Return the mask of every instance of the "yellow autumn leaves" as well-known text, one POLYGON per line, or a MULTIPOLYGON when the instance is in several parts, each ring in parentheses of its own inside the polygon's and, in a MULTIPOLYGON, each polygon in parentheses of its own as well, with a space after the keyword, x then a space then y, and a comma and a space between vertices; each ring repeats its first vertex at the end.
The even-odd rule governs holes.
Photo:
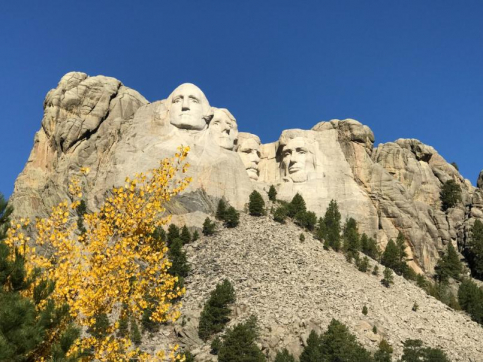
MULTIPOLYGON (((163 205, 173 197, 186 188, 191 179, 187 177, 174 179, 179 172, 185 173, 188 165, 184 164, 189 148, 179 148, 179 152, 173 158, 161 160, 159 167, 147 173, 136 174, 133 179, 126 179, 124 186, 113 189, 98 212, 84 214, 85 232, 81 233, 77 228, 76 220, 72 217, 83 195, 81 179, 75 178, 69 183, 69 190, 72 200, 62 202, 53 208, 49 218, 38 219, 33 227, 33 233, 36 237, 34 244, 23 234, 22 227, 28 225, 28 220, 22 220, 8 231, 7 243, 18 247, 25 257, 27 270, 30 274, 37 268, 42 269, 46 278, 56 282, 52 296, 57 305, 68 304, 71 315, 84 331, 94 326, 97 316, 104 314, 111 316, 119 314, 140 320, 144 309, 152 310, 151 320, 158 322, 177 320, 180 306, 176 301, 186 291, 176 286, 177 278, 168 274, 170 263, 166 257, 167 249, 165 245, 159 245, 153 237, 155 229, 167 223, 167 219, 159 218, 164 210, 163 205)), ((96 338, 84 333, 71 349, 70 354, 86 347, 94 353, 84 360, 115 361, 128 361, 133 358, 139 361, 164 360, 163 351, 151 355, 134 348, 128 338, 114 336, 117 322, 112 320, 108 336, 96 338)), ((174 347, 167 357, 171 361, 183 359, 174 347)), ((81 173, 86 176, 90 169, 82 168, 81 173)))

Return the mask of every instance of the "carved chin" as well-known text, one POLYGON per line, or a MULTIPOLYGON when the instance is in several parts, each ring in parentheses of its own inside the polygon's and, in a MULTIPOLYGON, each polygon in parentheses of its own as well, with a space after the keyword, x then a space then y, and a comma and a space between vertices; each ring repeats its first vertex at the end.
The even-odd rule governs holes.
POLYGON ((250 168, 246 170, 250 179, 253 180, 257 181, 259 177, 258 172, 258 170, 251 168, 250 168))
POLYGON ((290 173, 289 173, 288 177, 295 183, 299 183, 306 182, 307 180, 307 176, 306 172, 302 171, 296 171, 298 172, 290 173))
POLYGON ((199 130, 203 130, 206 126, 206 122, 202 119, 197 119, 193 117, 184 115, 186 116, 184 116, 170 120, 171 124, 181 129, 199 130))
POLYGON ((234 146, 234 142, 232 140, 225 138, 220 138, 218 142, 220 147, 221 147, 228 150, 233 150, 234 146))

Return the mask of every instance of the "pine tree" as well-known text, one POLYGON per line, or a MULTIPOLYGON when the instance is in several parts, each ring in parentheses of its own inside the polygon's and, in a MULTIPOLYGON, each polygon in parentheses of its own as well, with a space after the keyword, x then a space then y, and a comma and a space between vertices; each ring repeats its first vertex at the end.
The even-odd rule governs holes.
POLYGON ((268 199, 271 201, 277 201, 277 190, 274 189, 276 188, 272 186, 274 185, 270 185, 270 188, 268 190, 268 199))
POLYGON ((164 246, 165 248, 167 241, 167 235, 164 229, 160 226, 154 230, 154 231, 152 235, 153 240, 153 244, 154 244, 157 251, 161 251, 164 246))
POLYGON ((225 215, 225 226, 229 228, 233 228, 239 225, 239 214, 234 207, 231 206, 226 210, 225 215))
POLYGON ((391 287, 389 286, 394 283, 394 279, 392 270, 390 268, 386 267, 383 272, 383 278, 381 281, 382 284, 387 287, 391 287))
POLYGON ((318 361, 329 361, 352 362, 373 362, 371 354, 358 343, 355 336, 351 334, 345 325, 334 319, 330 322, 328 329, 320 338, 320 352, 322 358, 318 361))
POLYGON ((361 236, 360 240, 361 244, 361 251, 368 256, 375 260, 379 260, 380 254, 380 252, 376 242, 373 238, 369 238, 364 232, 361 236))
POLYGON ((478 323, 483 324, 483 290, 476 285, 471 279, 465 279, 461 284, 458 291, 458 300, 460 307, 470 315, 472 319, 478 323))
POLYGON ((400 362, 450 362, 450 361, 446 354, 441 350, 427 347, 423 347, 423 344, 421 340, 415 340, 409 339, 404 342, 403 356, 401 358, 400 362))
POLYGON ((445 182, 441 188, 440 197, 442 203, 442 207, 443 211, 445 211, 456 206, 456 205, 462 201, 461 192, 461 188, 456 182, 456 181, 451 179, 445 182))
POLYGON ((278 351, 275 358, 274 362, 295 362, 295 360, 294 356, 290 354, 288 350, 286 348, 281 351, 278 351))
POLYGON ((399 268, 402 273, 403 266, 401 265, 406 265, 406 262, 407 254, 405 251, 406 247, 405 242, 405 238, 404 236, 400 231, 396 239, 396 245, 398 249, 399 268))
POLYGON ((7 230, 10 225, 10 216, 13 211, 13 208, 9 206, 7 200, 6 201, 4 197, 0 192, 0 240, 1 240, 5 239, 7 230))
POLYGON ((359 262, 357 266, 359 271, 364 272, 364 273, 368 271, 369 267, 369 260, 366 255, 359 262))
POLYGON ((170 244, 168 252, 168 257, 172 264, 169 269, 169 273, 174 276, 177 276, 181 278, 185 278, 188 274, 190 270, 190 267, 188 263, 186 253, 182 249, 183 243, 181 239, 177 238, 170 244))
POLYGON ((212 335, 221 332, 226 324, 229 322, 229 315, 231 311, 229 305, 235 302, 235 292, 231 283, 227 279, 222 283, 217 285, 214 291, 211 292, 209 298, 205 304, 200 316, 198 331, 198 334, 201 339, 205 341, 212 335))
POLYGON ((293 218, 294 222, 301 227, 304 228, 306 227, 307 212, 305 211, 298 211, 293 218))
POLYGON ((185 224, 182 229, 179 238, 182 240, 183 244, 184 245, 190 242, 191 240, 191 234, 189 231, 189 230, 185 224))
POLYGON ((79 204, 76 209, 76 212, 78 216, 77 225, 77 227, 81 234, 85 233, 86 231, 84 224, 84 216, 87 212, 87 208, 86 204, 84 200, 81 200, 79 204))
POLYGON ((249 199, 249 214, 252 216, 260 216, 265 215, 265 203, 260 193, 255 190, 250 194, 249 199))
POLYGON ((377 362, 390 362, 392 361, 392 357, 393 349, 389 343, 384 339, 383 338, 379 344, 379 349, 375 352, 374 357, 374 361, 377 362))
POLYGON ((317 222, 317 217, 315 213, 311 211, 307 211, 305 214, 305 228, 310 231, 313 231, 317 222))
POLYGON ((216 212, 216 219, 222 221, 226 220, 225 219, 225 215, 227 208, 227 204, 223 198, 219 200, 216 212))
POLYGON ((233 329, 228 330, 224 338, 222 346, 218 354, 218 362, 264 362, 266 360, 263 354, 256 344, 256 339, 258 334, 256 318, 252 316, 244 323, 236 325, 233 329))
POLYGON ((285 223, 285 220, 287 216, 287 208, 284 206, 279 206, 275 211, 273 215, 274 219, 274 221, 281 223, 285 223))
POLYGON ((456 251, 451 242, 448 245, 447 252, 444 256, 439 259, 435 268, 436 274, 437 281, 445 283, 448 282, 448 279, 451 278, 458 280, 462 271, 462 264, 456 251))
POLYGON ((127 310, 124 305, 121 310, 121 315, 119 319, 118 329, 117 332, 118 336, 123 337, 127 337, 129 333, 129 317, 127 314, 127 310))
POLYGON ((174 241, 176 239, 180 238, 180 230, 176 225, 172 224, 170 224, 168 228, 167 237, 167 241, 168 245, 174 241))
POLYGON ((378 276, 379 274, 379 268, 377 264, 376 264, 373 269, 372 274, 373 275, 378 276))
POLYGON ((483 223, 477 219, 473 225, 471 229, 469 244, 466 250, 466 254, 468 258, 471 271, 473 276, 480 279, 483 279, 483 223))
POLYGON ((215 231, 216 224, 214 222, 213 223, 209 217, 207 217, 204 222, 202 231, 203 235, 208 236, 214 235, 215 231))
POLYGON ((329 246, 336 251, 340 250, 341 219, 341 215, 338 209, 337 201, 331 200, 327 209, 325 215, 323 219, 324 223, 324 240, 326 240, 329 246))
POLYGON ((195 362, 194 356, 190 353, 192 352, 187 351, 184 353, 185 357, 185 361, 183 362, 195 362))
MULTIPOLYGON (((154 308, 147 307, 143 312, 142 319, 141 317, 141 322, 142 330, 147 332, 154 333, 158 331, 161 325, 161 323, 153 320, 152 318, 154 310, 154 308)), ((150 302, 154 302, 154 299, 148 294, 147 294, 144 299, 150 302)), ((179 280, 178 280, 177 284, 179 285, 181 284, 179 280)), ((155 307, 157 307, 157 303, 156 302, 155 307)), ((127 320, 127 315, 126 318, 127 320)))
POLYGON ((277 193, 275 187, 272 185, 271 185, 268 192, 268 197, 270 201, 275 202, 276 200, 277 193))
POLYGON ((316 228, 315 237, 317 240, 322 241, 326 238, 326 233, 324 219, 325 218, 319 217, 316 228))
POLYGON ((307 339, 306 345, 301 354, 299 360, 301 362, 316 362, 323 361, 322 356, 320 349, 320 338, 314 330, 312 330, 309 335, 307 339))
POLYGON ((192 241, 195 241, 199 239, 199 232, 196 230, 195 230, 192 237, 192 241))
POLYGON ((296 194, 288 205, 288 216, 292 218, 294 218, 297 213, 301 212, 305 212, 307 211, 306 206, 306 204, 302 196, 298 193, 296 193, 296 194))
POLYGON ((388 268, 390 268, 394 270, 398 269, 399 263, 399 250, 398 248, 392 239, 390 239, 382 255, 381 260, 381 264, 382 264, 388 268))
POLYGON ((344 242, 344 250, 350 259, 357 257, 360 249, 360 239, 355 219, 349 218, 346 222, 344 226, 343 236, 344 242))
POLYGON ((130 338, 132 342, 136 345, 140 345, 142 341, 142 337, 138 326, 136 320, 137 319, 131 318, 130 325, 130 338))
POLYGON ((213 339, 213 340, 210 347, 211 347, 211 349, 210 353, 214 355, 218 355, 220 348, 221 350, 222 344, 223 344, 221 339, 218 336, 213 339))

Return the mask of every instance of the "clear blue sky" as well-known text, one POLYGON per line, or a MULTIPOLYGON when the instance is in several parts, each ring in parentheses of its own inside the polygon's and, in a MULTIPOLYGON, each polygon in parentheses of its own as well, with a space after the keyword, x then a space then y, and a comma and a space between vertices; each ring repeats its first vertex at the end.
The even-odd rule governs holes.
POLYGON ((11 195, 14 181, 25 165, 43 114, 42 103, 46 93, 69 71, 81 71, 93 76, 101 74, 114 77, 143 94, 150 101, 164 99, 179 83, 190 82, 199 85, 213 105, 230 109, 238 121, 240 130, 258 134, 264 143, 276 140, 284 128, 310 128, 321 120, 353 118, 367 125, 375 132, 376 144, 403 138, 416 138, 434 147, 449 161, 457 162, 463 175, 474 184, 483 164, 483 0, 404 0, 263 1, 259 0, 227 1, 202 0, 192 1, 30 1, 14 0, 0 3, 0 156, 0 193, 11 195))

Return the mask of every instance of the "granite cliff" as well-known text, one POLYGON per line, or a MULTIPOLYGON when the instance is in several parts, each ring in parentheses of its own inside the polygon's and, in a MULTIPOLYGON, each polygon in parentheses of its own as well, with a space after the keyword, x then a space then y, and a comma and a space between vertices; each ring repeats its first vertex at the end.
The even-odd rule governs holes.
POLYGON ((16 181, 11 201, 17 216, 33 217, 46 215, 52 206, 67 197, 66 185, 69 178, 78 174, 81 167, 88 167, 92 170, 84 180, 88 209, 95 210, 111 186, 122 184, 125 177, 156 166, 160 159, 172 155, 180 144, 191 146, 189 172, 194 180, 186 191, 168 205, 168 211, 174 215, 174 222, 199 227, 207 214, 212 213, 218 200, 223 197, 238 209, 243 209, 252 190, 266 191, 272 183, 277 189, 280 199, 289 200, 298 192, 303 195, 310 210, 322 216, 332 198, 338 202, 343 217, 353 217, 358 221, 361 231, 376 237, 381 248, 401 231, 406 237, 412 266, 417 271, 432 272, 440 253, 449 242, 462 247, 467 242, 468 230, 476 218, 483 219, 483 179, 481 174, 475 187, 431 147, 413 139, 401 139, 374 147, 374 135, 370 128, 354 120, 333 120, 316 124, 311 130, 292 129, 283 131, 278 141, 264 145, 256 135, 239 132, 236 118, 226 109, 212 107, 201 90, 192 84, 183 84, 164 100, 149 102, 141 95, 113 78, 102 76, 90 77, 84 73, 72 72, 63 76, 57 87, 48 93, 44 102, 44 115, 26 166, 16 181), (446 180, 453 180, 461 187, 463 202, 445 211, 441 211, 440 190, 446 180))

